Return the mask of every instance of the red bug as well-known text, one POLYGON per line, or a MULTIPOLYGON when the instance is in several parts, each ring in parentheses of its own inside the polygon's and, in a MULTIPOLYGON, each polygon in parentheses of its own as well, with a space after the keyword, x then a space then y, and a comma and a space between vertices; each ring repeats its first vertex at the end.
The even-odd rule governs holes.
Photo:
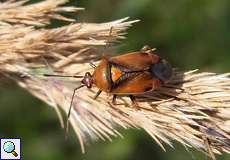
MULTIPOLYGON (((94 85, 98 88, 98 92, 96 94, 94 98, 95 99, 99 96, 102 91, 113 94, 113 98, 112 103, 115 104, 117 95, 122 95, 129 96, 135 107, 137 107, 137 104, 135 100, 135 95, 144 93, 152 91, 158 88, 163 84, 168 82, 172 75, 172 68, 170 64, 166 60, 155 54, 154 55, 154 50, 147 46, 144 46, 140 51, 134 52, 129 53, 117 56, 106 59, 102 59, 100 63, 96 66, 91 63, 94 68, 94 72, 92 73, 86 72, 84 76, 69 76, 72 77, 79 78, 83 78, 79 87, 75 88, 72 98, 68 115, 69 118, 75 92, 80 88, 85 86, 90 89, 94 85)), ((45 75, 48 76, 55 76, 53 75, 45 75)))
POLYGON ((134 95, 138 94, 142 94, 146 92, 154 90, 160 87, 163 83, 167 83, 170 79, 172 75, 172 68, 170 64, 164 59, 153 53, 155 49, 152 49, 145 45, 140 51, 128 53, 123 55, 116 56, 108 59, 103 59, 97 66, 93 66, 95 69, 93 74, 86 72, 84 77, 82 81, 81 81, 83 85, 81 87, 85 86, 90 89, 94 85, 99 89, 97 93, 94 98, 95 100, 99 96, 102 91, 113 94, 113 103, 115 103, 116 97, 118 95, 129 95, 133 103, 135 99, 134 95))

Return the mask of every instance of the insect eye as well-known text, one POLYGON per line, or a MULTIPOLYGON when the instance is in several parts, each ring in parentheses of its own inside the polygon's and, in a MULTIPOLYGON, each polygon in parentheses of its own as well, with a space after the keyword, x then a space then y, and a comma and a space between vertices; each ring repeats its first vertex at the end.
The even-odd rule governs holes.
POLYGON ((91 77, 91 74, 88 72, 86 72, 85 75, 87 77, 91 77))
POLYGON ((151 73, 154 73, 152 74, 161 80, 161 81, 166 82, 171 78, 172 74, 172 69, 171 65, 165 60, 163 59, 161 60, 157 63, 151 65, 150 67, 151 73))

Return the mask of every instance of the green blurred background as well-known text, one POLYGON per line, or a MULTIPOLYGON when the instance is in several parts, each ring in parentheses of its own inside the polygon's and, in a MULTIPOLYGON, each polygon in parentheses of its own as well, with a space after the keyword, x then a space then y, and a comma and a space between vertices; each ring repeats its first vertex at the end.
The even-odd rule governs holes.
MULTIPOLYGON (((87 8, 78 15, 69 15, 75 17, 81 22, 105 22, 129 16, 132 20, 140 18, 141 22, 135 24, 128 32, 127 39, 122 41, 116 48, 118 53, 134 50, 139 50, 142 46, 147 44, 158 49, 159 54, 170 61, 176 67, 186 70, 199 68, 203 71, 208 71, 221 73, 225 72, 229 72, 230 64, 229 62, 230 56, 229 52, 230 48, 230 0, 128 0, 79 0, 75 1, 73 0, 67 5, 73 5, 87 8)), ((167 160, 198 160, 209 159, 205 155, 197 151, 192 150, 186 151, 185 148, 175 142, 175 149, 167 147, 167 153, 163 152, 147 134, 139 130, 135 130, 121 131, 125 138, 114 138, 114 142, 97 142, 88 146, 86 155, 81 154, 80 148, 77 139, 71 130, 69 138, 65 141, 64 132, 60 127, 58 119, 54 110, 22 89, 11 83, 2 83, 0 89, 0 137, 18 137, 22 139, 23 155, 23 159, 28 160, 75 160, 79 159, 90 160, 135 160, 144 159, 167 160)), ((230 155, 225 154, 217 157, 220 160, 230 160, 230 155)), ((51 27, 55 27, 56 23, 51 27)))

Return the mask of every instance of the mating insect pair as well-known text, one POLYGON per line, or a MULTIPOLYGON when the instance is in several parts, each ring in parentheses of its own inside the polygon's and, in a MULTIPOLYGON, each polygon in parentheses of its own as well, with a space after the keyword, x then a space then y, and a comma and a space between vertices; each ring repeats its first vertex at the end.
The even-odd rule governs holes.
MULTIPOLYGON (((138 108, 138 106, 135 100, 135 95, 140 94, 147 92, 152 91, 158 88, 163 84, 168 82, 172 75, 172 69, 170 64, 164 59, 155 54, 154 55, 154 50, 147 46, 144 46, 140 51, 128 53, 126 54, 106 59, 102 59, 98 66, 91 64, 94 68, 94 72, 92 73, 86 72, 84 76, 70 76, 77 78, 82 78, 81 85, 74 89, 74 92, 72 98, 68 115, 68 119, 69 118, 71 111, 73 100, 76 90, 77 90, 85 86, 90 89, 94 85, 98 88, 98 92, 96 94, 94 98, 95 99, 99 96, 102 91, 104 92, 111 93, 113 96, 112 104, 116 104, 116 99, 117 95, 129 96, 134 106, 138 108)), ((44 75, 47 76, 56 76, 54 75, 44 75)))

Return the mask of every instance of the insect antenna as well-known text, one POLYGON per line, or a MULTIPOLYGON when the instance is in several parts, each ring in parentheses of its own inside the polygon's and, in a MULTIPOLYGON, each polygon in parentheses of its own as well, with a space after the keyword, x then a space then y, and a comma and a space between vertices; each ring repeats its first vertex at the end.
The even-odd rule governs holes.
MULTIPOLYGON (((71 112, 73 104, 73 101, 77 90, 85 86, 85 84, 83 84, 75 88, 72 95, 70 104, 69 109, 67 115, 66 123, 65 128, 65 136, 67 140, 67 135, 69 128, 69 119, 71 112)), ((49 74, 43 74, 43 76, 50 77, 67 77, 78 78, 82 78, 85 76, 71 75, 65 75, 49 74)))
POLYGON ((50 77, 66 77, 79 78, 83 78, 84 76, 79 75, 81 76, 75 75, 63 75, 49 74, 43 74, 43 76, 50 77))
POLYGON ((85 86, 84 84, 82 85, 81 85, 75 88, 72 95, 70 104, 69 109, 67 116, 66 124, 65 135, 65 136, 67 140, 67 135, 69 128, 69 119, 73 105, 73 101, 77 90, 85 86))

